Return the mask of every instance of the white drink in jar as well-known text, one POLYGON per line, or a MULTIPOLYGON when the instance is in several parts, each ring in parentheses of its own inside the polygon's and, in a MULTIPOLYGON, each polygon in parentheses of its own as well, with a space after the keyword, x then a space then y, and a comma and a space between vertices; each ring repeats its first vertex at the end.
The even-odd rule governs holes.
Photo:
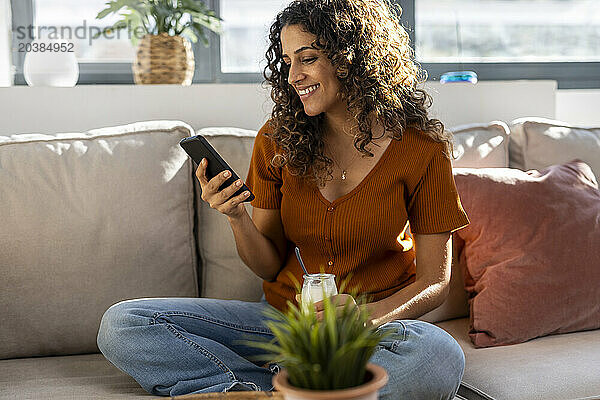
POLYGON ((313 274, 303 275, 304 280, 302 289, 301 298, 302 305, 306 307, 324 299, 323 295, 330 297, 338 294, 338 292, 335 281, 335 274, 320 274, 313 274))

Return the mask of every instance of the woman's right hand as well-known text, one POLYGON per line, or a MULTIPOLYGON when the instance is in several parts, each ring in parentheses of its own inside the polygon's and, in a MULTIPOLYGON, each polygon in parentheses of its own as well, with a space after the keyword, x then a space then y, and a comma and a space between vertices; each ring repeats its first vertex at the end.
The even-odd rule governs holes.
POLYGON ((208 203, 210 207, 224 214, 230 218, 236 218, 242 216, 246 210, 243 202, 249 195, 248 190, 239 195, 231 198, 230 197, 241 188, 243 183, 241 179, 238 180, 231 185, 219 191, 219 187, 231 176, 231 171, 225 171, 218 174, 209 181, 206 176, 206 171, 208 160, 203 159, 196 170, 196 175, 200 183, 202 193, 201 198, 208 203))

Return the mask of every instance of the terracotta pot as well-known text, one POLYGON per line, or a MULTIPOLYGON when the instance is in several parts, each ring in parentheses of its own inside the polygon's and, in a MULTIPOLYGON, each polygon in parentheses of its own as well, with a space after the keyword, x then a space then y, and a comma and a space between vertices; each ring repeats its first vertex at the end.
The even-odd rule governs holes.
POLYGON ((381 367, 370 362, 367 366, 367 382, 362 385, 346 389, 330 391, 319 391, 302 389, 289 385, 287 370, 283 369, 273 377, 273 384, 276 390, 280 391, 283 395, 285 400, 377 400, 378 396, 378 391, 388 382, 388 376, 386 371, 381 367))
POLYGON ((135 59, 132 65, 132 69, 134 76, 134 80, 136 84, 171 84, 190 85, 193 77, 195 64, 193 51, 188 40, 180 36, 170 36, 164 32, 158 35, 153 35, 147 34, 141 40, 138 46, 135 59))

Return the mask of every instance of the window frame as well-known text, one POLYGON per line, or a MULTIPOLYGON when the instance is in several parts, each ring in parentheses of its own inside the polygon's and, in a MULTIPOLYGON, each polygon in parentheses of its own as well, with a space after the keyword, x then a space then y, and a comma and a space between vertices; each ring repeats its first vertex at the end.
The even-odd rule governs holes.
MULTIPOLYGON (((422 62, 418 63, 428 72, 428 81, 438 81, 442 74, 449 71, 471 70, 476 72, 479 81, 511 80, 556 80, 558 89, 600 89, 600 62, 514 62, 482 63, 463 62, 447 63, 428 63, 422 62)), ((411 46, 415 49, 415 0, 391 0, 400 3, 405 10, 410 14, 410 28, 412 32, 410 38, 411 46)))
MULTIPOLYGON (((93 84, 134 84, 131 62, 79 62, 79 76, 78 85, 93 84)), ((11 4, 12 18, 12 49, 13 63, 15 67, 14 85, 26 85, 23 72, 25 54, 18 51, 19 44, 32 42, 29 37, 21 40, 17 37, 16 31, 17 27, 33 25, 34 19, 34 0, 12 0, 11 4)), ((195 55, 195 70, 193 83, 210 83, 214 82, 213 54, 214 40, 211 36, 209 40, 211 46, 207 47, 199 40, 191 45, 195 55)), ((215 7, 216 0, 205 0, 211 8, 215 7)))
MULTIPOLYGON (((556 80, 558 89, 600 89, 600 62, 524 62, 480 63, 455 63, 420 63, 421 67, 427 71, 428 81, 439 81, 439 77, 446 71, 471 70, 477 72, 479 81, 510 80, 556 80)), ((193 45, 196 67, 193 83, 261 83, 263 79, 262 73, 221 73, 220 36, 212 32, 206 31, 210 46, 206 49, 200 40, 193 45)), ((131 63, 99 63, 80 63, 80 76, 78 84, 133 84, 133 75, 131 71, 131 63)), ((16 68, 15 85, 26 85, 23 75, 24 53, 17 52, 19 40, 15 36, 16 27, 33 24, 34 16, 33 0, 11 0, 13 23, 13 62, 16 68)), ((402 4, 402 23, 409 33, 411 45, 415 49, 415 0, 390 0, 402 4)), ((220 0, 205 0, 208 6, 220 16, 220 0)))

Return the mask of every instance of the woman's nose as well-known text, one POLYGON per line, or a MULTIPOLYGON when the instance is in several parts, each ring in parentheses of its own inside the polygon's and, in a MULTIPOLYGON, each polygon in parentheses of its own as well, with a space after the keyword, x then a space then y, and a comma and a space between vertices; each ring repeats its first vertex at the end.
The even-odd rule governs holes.
POLYGON ((294 66, 291 66, 289 71, 288 82, 291 85, 293 85, 301 80, 304 76, 304 75, 301 70, 294 66))

